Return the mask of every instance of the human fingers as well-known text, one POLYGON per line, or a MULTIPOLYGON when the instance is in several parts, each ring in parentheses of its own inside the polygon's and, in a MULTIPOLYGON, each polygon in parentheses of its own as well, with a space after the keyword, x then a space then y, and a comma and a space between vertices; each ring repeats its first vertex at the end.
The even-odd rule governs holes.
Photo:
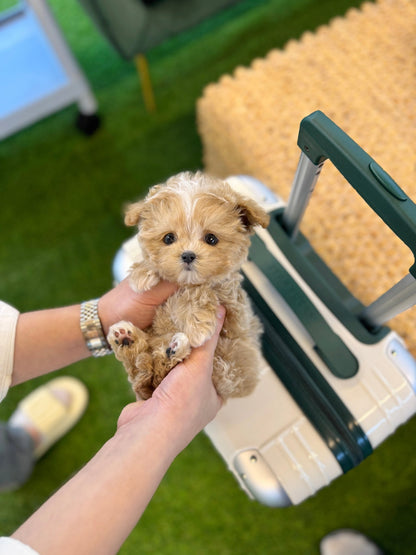
POLYGON ((187 365, 195 366, 197 368, 208 366, 212 370, 212 361, 218 341, 219 335, 222 329, 224 322, 226 311, 224 307, 220 305, 217 310, 216 317, 216 326, 213 335, 201 346, 194 349, 189 357, 186 361, 187 365))
POLYGON ((152 323, 155 314, 156 308, 164 302, 171 295, 176 291, 178 285, 165 281, 161 281, 151 289, 147 291, 139 293, 136 299, 136 304, 134 316, 137 320, 136 325, 141 328, 146 327, 152 323))
POLYGON ((183 399, 189 396, 199 395, 198 391, 203 389, 212 385, 213 360, 216 347, 225 316, 225 310, 221 305, 217 311, 217 317, 215 330, 213 336, 201 346, 193 349, 188 358, 174 367, 164 379, 155 391, 154 395, 157 397, 165 397, 177 400, 183 399))
POLYGON ((176 284, 163 280, 151 289, 140 294, 141 295, 140 302, 146 305, 155 307, 161 304, 171 295, 176 291, 178 287, 176 284))

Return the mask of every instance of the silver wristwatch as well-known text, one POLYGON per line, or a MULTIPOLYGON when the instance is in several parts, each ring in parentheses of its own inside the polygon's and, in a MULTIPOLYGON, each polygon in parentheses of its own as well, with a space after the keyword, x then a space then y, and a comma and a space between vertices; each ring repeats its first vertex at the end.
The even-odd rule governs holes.
POLYGON ((113 353, 107 342, 98 313, 98 303, 99 299, 95 299, 81 303, 80 318, 80 327, 84 337, 87 346, 94 357, 100 357, 113 353))

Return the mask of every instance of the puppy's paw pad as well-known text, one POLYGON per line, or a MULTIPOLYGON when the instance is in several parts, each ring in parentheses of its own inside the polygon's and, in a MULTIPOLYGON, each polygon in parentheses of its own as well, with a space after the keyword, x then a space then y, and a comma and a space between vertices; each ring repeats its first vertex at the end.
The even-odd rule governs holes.
POLYGON ((167 349, 166 350, 166 354, 168 358, 175 356, 179 357, 187 355, 190 349, 190 343, 188 337, 183 333, 179 332, 174 335, 167 349))
POLYGON ((109 343, 115 345, 119 347, 128 347, 132 345, 135 341, 134 334, 134 329, 133 325, 128 322, 121 322, 110 327, 108 338, 109 343))

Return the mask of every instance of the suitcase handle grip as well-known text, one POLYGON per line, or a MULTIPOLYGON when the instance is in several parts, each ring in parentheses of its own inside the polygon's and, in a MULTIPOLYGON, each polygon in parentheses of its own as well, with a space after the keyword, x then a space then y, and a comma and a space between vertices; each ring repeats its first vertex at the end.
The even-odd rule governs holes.
POLYGON ((366 202, 410 249, 415 257, 415 262, 409 271, 416 279, 416 205, 385 171, 354 141, 341 129, 321 111, 316 111, 303 119, 300 125, 298 140, 298 145, 303 152, 316 167, 327 159, 330 160, 366 202))

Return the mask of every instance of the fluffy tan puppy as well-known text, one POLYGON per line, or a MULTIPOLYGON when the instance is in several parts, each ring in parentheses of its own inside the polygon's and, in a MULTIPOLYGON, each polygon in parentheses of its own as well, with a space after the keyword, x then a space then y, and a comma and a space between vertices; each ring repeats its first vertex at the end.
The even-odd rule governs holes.
POLYGON ((256 202, 237 193, 226 182, 200 173, 183 172, 169 179, 165 184, 152 187, 144 200, 128 206, 124 222, 130 226, 138 225, 138 238, 143 254, 143 260, 132 265, 129 277, 131 287, 138 292, 149 289, 162 280, 178 283, 179 288, 156 312, 152 326, 143 331, 124 321, 112 326, 108 338, 116 357, 123 362, 135 392, 142 399, 148 398, 170 370, 189 355, 192 348, 202 345, 214 333, 217 307, 221 304, 226 307, 226 316, 214 359, 213 382, 219 395, 224 399, 245 396, 253 390, 257 382, 260 365, 260 343, 261 325, 252 311, 246 294, 241 286, 242 276, 239 269, 247 257, 251 235, 256 225, 267 227, 270 217, 256 202))

